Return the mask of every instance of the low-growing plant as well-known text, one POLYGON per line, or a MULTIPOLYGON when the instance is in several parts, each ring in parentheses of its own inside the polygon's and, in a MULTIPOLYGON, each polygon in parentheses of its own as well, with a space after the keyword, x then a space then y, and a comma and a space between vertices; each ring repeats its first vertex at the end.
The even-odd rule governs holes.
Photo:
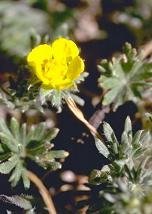
MULTIPOLYGON (((49 213, 54 214, 58 212, 52 200, 51 195, 42 182, 33 172, 28 169, 28 160, 34 162, 45 169, 56 170, 61 168, 60 160, 65 158, 70 155, 67 151, 61 150, 54 150, 52 141, 56 136, 58 132, 58 128, 50 128, 45 121, 39 121, 35 124, 25 122, 22 117, 24 113, 32 109, 36 109, 44 114, 46 107, 55 107, 60 113, 65 103, 74 114, 90 131, 94 138, 95 145, 100 154, 106 158, 108 163, 100 170, 95 168, 91 173, 88 185, 92 191, 96 186, 98 190, 96 197, 97 201, 92 200, 87 206, 87 213, 103 213, 150 214, 151 210, 152 194, 151 188, 152 184, 151 156, 152 154, 152 134, 151 136, 152 118, 151 113, 146 113, 142 110, 142 117, 149 123, 145 130, 139 130, 134 135, 130 118, 128 116, 125 122, 125 128, 119 141, 109 123, 103 122, 103 132, 101 135, 95 127, 91 125, 77 106, 75 102, 83 105, 83 100, 75 94, 79 92, 78 85, 87 75, 85 71, 84 61, 80 56, 80 52, 77 46, 72 40, 65 38, 59 38, 50 44, 40 44, 32 49, 27 56, 26 66, 21 69, 15 77, 10 77, 6 83, 0 85, 0 101, 2 105, 14 111, 19 110, 21 117, 19 120, 12 116, 0 119, 0 173, 5 174, 10 174, 9 181, 13 187, 17 185, 22 178, 24 188, 29 189, 31 180, 36 185, 39 190, 45 204, 41 213, 46 209, 49 213)), ((98 68, 102 73, 99 79, 99 85, 104 91, 103 100, 102 105, 111 105, 111 110, 115 110, 125 102, 130 100, 136 103, 141 112, 141 103, 144 98, 144 94, 151 89, 152 67, 151 60, 146 58, 145 54, 137 54, 136 50, 132 48, 130 44, 126 44, 124 48, 124 53, 111 61, 104 60, 98 68)), ((33 205, 34 197, 24 194, 11 196, 0 195, 0 200, 13 204, 25 210, 26 213, 36 213, 36 204, 33 205)))

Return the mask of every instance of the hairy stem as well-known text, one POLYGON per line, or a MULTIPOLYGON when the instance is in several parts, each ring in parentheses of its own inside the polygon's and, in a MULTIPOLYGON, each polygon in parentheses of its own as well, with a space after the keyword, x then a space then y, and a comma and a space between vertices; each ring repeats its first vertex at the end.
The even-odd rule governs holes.
POLYGON ((100 125, 105 118, 105 115, 110 112, 110 107, 109 105, 107 106, 103 106, 101 109, 101 107, 96 111, 94 113, 90 118, 89 121, 90 124, 97 129, 98 129, 100 125))
POLYGON ((33 182, 38 189, 41 195, 46 206, 49 213, 50 214, 55 214, 57 213, 54 205, 53 201, 49 192, 42 182, 33 172, 29 171, 27 171, 28 178, 33 182))

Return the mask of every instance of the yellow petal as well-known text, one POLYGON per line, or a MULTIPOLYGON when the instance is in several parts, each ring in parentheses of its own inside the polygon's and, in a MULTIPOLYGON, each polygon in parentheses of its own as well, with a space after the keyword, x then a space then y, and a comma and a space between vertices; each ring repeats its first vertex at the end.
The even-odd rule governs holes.
POLYGON ((41 63, 45 60, 49 60, 52 56, 52 51, 51 46, 50 46, 46 44, 42 44, 44 45, 40 45, 36 47, 33 49, 32 50, 28 55, 27 57, 27 61, 30 66, 34 67, 38 64, 43 64, 41 63))
POLYGON ((32 68, 33 72, 41 82, 43 88, 52 89, 62 90, 70 88, 74 85, 75 81, 80 75, 84 70, 84 64, 83 60, 79 57, 79 50, 75 43, 72 41, 64 38, 60 38, 60 39, 55 40, 52 45, 48 45, 46 44, 37 46, 28 54, 27 59, 28 63, 32 68))
POLYGON ((84 63, 82 59, 80 59, 82 58, 78 56, 74 58, 70 64, 68 68, 67 76, 72 80, 75 80, 78 76, 79 78, 80 74, 84 71, 84 63))
POLYGON ((40 64, 37 64, 34 68, 34 70, 35 74, 40 81, 46 84, 49 84, 49 79, 45 77, 45 76, 43 72, 42 67, 40 64))
POLYGON ((79 55, 79 50, 75 43, 71 40, 63 38, 58 38, 60 39, 55 40, 52 45, 52 50, 54 58, 59 59, 66 58, 70 58, 72 59, 79 55))
POLYGON ((61 90, 69 88, 73 85, 73 81, 72 83, 71 80, 67 79, 66 80, 62 80, 57 82, 56 81, 54 82, 52 81, 47 84, 46 82, 42 84, 42 88, 47 89, 51 89, 51 88, 59 90, 61 90))

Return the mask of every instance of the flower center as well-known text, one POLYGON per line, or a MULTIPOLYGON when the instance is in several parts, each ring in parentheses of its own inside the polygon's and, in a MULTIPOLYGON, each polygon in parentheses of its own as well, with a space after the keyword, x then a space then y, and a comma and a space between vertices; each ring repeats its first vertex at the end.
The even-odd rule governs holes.
POLYGON ((49 59, 51 60, 47 60, 43 61, 42 68, 43 74, 45 77, 46 78, 51 81, 53 80, 54 82, 54 80, 58 81, 58 80, 60 81, 66 79, 66 75, 68 68, 68 66, 65 60, 59 61, 53 58, 49 59))

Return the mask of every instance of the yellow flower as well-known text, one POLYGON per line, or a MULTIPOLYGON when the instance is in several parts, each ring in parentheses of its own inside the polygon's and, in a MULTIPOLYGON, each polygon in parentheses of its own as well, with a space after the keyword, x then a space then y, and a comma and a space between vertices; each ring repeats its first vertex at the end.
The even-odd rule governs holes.
POLYGON ((75 81, 79 78, 80 74, 84 71, 84 63, 82 59, 79 55, 79 50, 75 43, 73 41, 63 38, 59 38, 52 43, 52 45, 43 44, 36 47, 29 53, 27 57, 27 61, 33 72, 42 83, 42 87, 44 88, 62 90, 70 88, 74 85, 75 81))

